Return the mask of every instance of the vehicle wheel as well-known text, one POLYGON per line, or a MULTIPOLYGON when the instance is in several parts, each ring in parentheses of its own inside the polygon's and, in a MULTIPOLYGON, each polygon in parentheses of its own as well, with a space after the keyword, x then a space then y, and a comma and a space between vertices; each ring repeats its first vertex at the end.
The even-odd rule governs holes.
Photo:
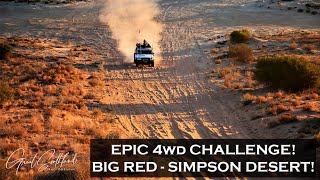
POLYGON ((153 67, 154 67, 154 63, 151 63, 150 66, 153 67))
POLYGON ((138 63, 136 63, 136 67, 139 67, 141 65, 138 63))

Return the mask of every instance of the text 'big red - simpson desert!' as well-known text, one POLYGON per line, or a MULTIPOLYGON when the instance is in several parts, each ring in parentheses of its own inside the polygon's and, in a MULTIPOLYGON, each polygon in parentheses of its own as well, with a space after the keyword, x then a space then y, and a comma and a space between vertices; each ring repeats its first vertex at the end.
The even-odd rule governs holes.
POLYGON ((111 150, 112 155, 124 155, 128 154, 139 155, 147 155, 151 154, 158 155, 182 155, 186 154, 199 155, 281 155, 295 155, 295 145, 288 144, 284 144, 280 145, 278 144, 262 145, 253 144, 241 145, 223 145, 219 144, 215 145, 204 145, 194 144, 189 147, 181 146, 169 146, 157 145, 154 149, 149 149, 148 145, 144 144, 136 145, 126 145, 116 144, 112 146, 112 152, 111 150))

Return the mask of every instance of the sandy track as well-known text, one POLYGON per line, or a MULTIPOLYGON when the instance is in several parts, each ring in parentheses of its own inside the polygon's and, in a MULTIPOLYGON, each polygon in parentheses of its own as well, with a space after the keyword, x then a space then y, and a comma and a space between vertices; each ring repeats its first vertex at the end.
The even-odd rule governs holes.
POLYGON ((112 104, 113 109, 119 117, 119 121, 123 128, 127 130, 129 136, 137 136, 141 138, 173 138, 177 139, 188 138, 233 138, 245 136, 245 131, 238 126, 240 117, 236 115, 236 110, 225 102, 222 92, 216 85, 210 83, 207 79, 207 74, 210 70, 207 65, 210 61, 203 52, 195 37, 193 28, 183 24, 179 21, 172 21, 167 19, 184 17, 186 11, 191 9, 192 3, 185 6, 173 6, 169 4, 163 7, 162 13, 160 17, 167 25, 163 33, 163 38, 161 46, 163 50, 163 55, 162 60, 155 69, 137 69, 129 65, 124 65, 118 64, 121 68, 117 67, 109 72, 110 84, 117 88, 110 91, 116 92, 105 98, 103 102, 112 104))

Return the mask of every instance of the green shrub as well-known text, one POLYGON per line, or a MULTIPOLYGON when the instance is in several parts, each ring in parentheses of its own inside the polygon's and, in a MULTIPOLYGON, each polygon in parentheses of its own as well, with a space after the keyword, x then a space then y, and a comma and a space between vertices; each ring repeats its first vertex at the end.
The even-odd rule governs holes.
POLYGON ((8 83, 1 81, 0 82, 0 106, 2 106, 5 102, 12 101, 14 98, 14 90, 10 87, 8 83))
POLYGON ((229 52, 228 53, 229 57, 233 58, 238 61, 245 62, 250 62, 254 60, 253 53, 252 49, 248 46, 246 44, 242 44, 231 45, 229 48, 229 52))
POLYGON ((270 84, 272 87, 292 91, 299 91, 304 89, 313 88, 320 88, 320 66, 307 61, 304 59, 293 56, 277 55, 273 55, 271 56, 267 56, 259 59, 256 65, 256 69, 254 73, 257 80, 270 84))
POLYGON ((0 59, 7 59, 10 55, 12 52, 12 47, 10 45, 4 44, 0 44, 0 59))
POLYGON ((234 31, 230 34, 230 38, 231 42, 237 43, 241 43, 245 42, 250 38, 251 34, 247 29, 241 29, 243 30, 234 31))

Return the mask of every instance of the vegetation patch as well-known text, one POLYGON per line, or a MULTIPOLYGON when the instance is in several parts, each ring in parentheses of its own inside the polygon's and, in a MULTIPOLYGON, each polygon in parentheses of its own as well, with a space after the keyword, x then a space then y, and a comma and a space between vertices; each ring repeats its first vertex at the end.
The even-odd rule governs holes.
POLYGON ((293 56, 277 55, 273 55, 271 56, 267 56, 259 59, 256 65, 256 70, 254 71, 255 77, 257 80, 271 85, 272 87, 289 91, 300 91, 305 89, 314 88, 320 88, 320 66, 307 61, 304 59, 293 56))
POLYGON ((14 90, 10 87, 8 83, 3 81, 0 81, 0 107, 5 103, 13 100, 14 98, 14 94, 15 96, 14 90))
POLYGON ((247 41, 250 37, 251 35, 250 31, 246 29, 242 29, 242 30, 233 31, 230 35, 230 38, 231 42, 236 43, 243 43, 247 41))
POLYGON ((4 43, 3 43, 1 44, 0 45, 0 59, 9 59, 7 58, 11 55, 13 48, 11 46, 4 43))
POLYGON ((252 102, 256 100, 256 96, 252 95, 248 93, 244 94, 242 97, 242 101, 244 105, 248 105, 252 103, 252 102))
POLYGON ((240 44, 232 45, 229 47, 229 51, 228 53, 229 57, 234 58, 235 60, 248 63, 254 60, 253 51, 248 45, 242 43, 240 44))

